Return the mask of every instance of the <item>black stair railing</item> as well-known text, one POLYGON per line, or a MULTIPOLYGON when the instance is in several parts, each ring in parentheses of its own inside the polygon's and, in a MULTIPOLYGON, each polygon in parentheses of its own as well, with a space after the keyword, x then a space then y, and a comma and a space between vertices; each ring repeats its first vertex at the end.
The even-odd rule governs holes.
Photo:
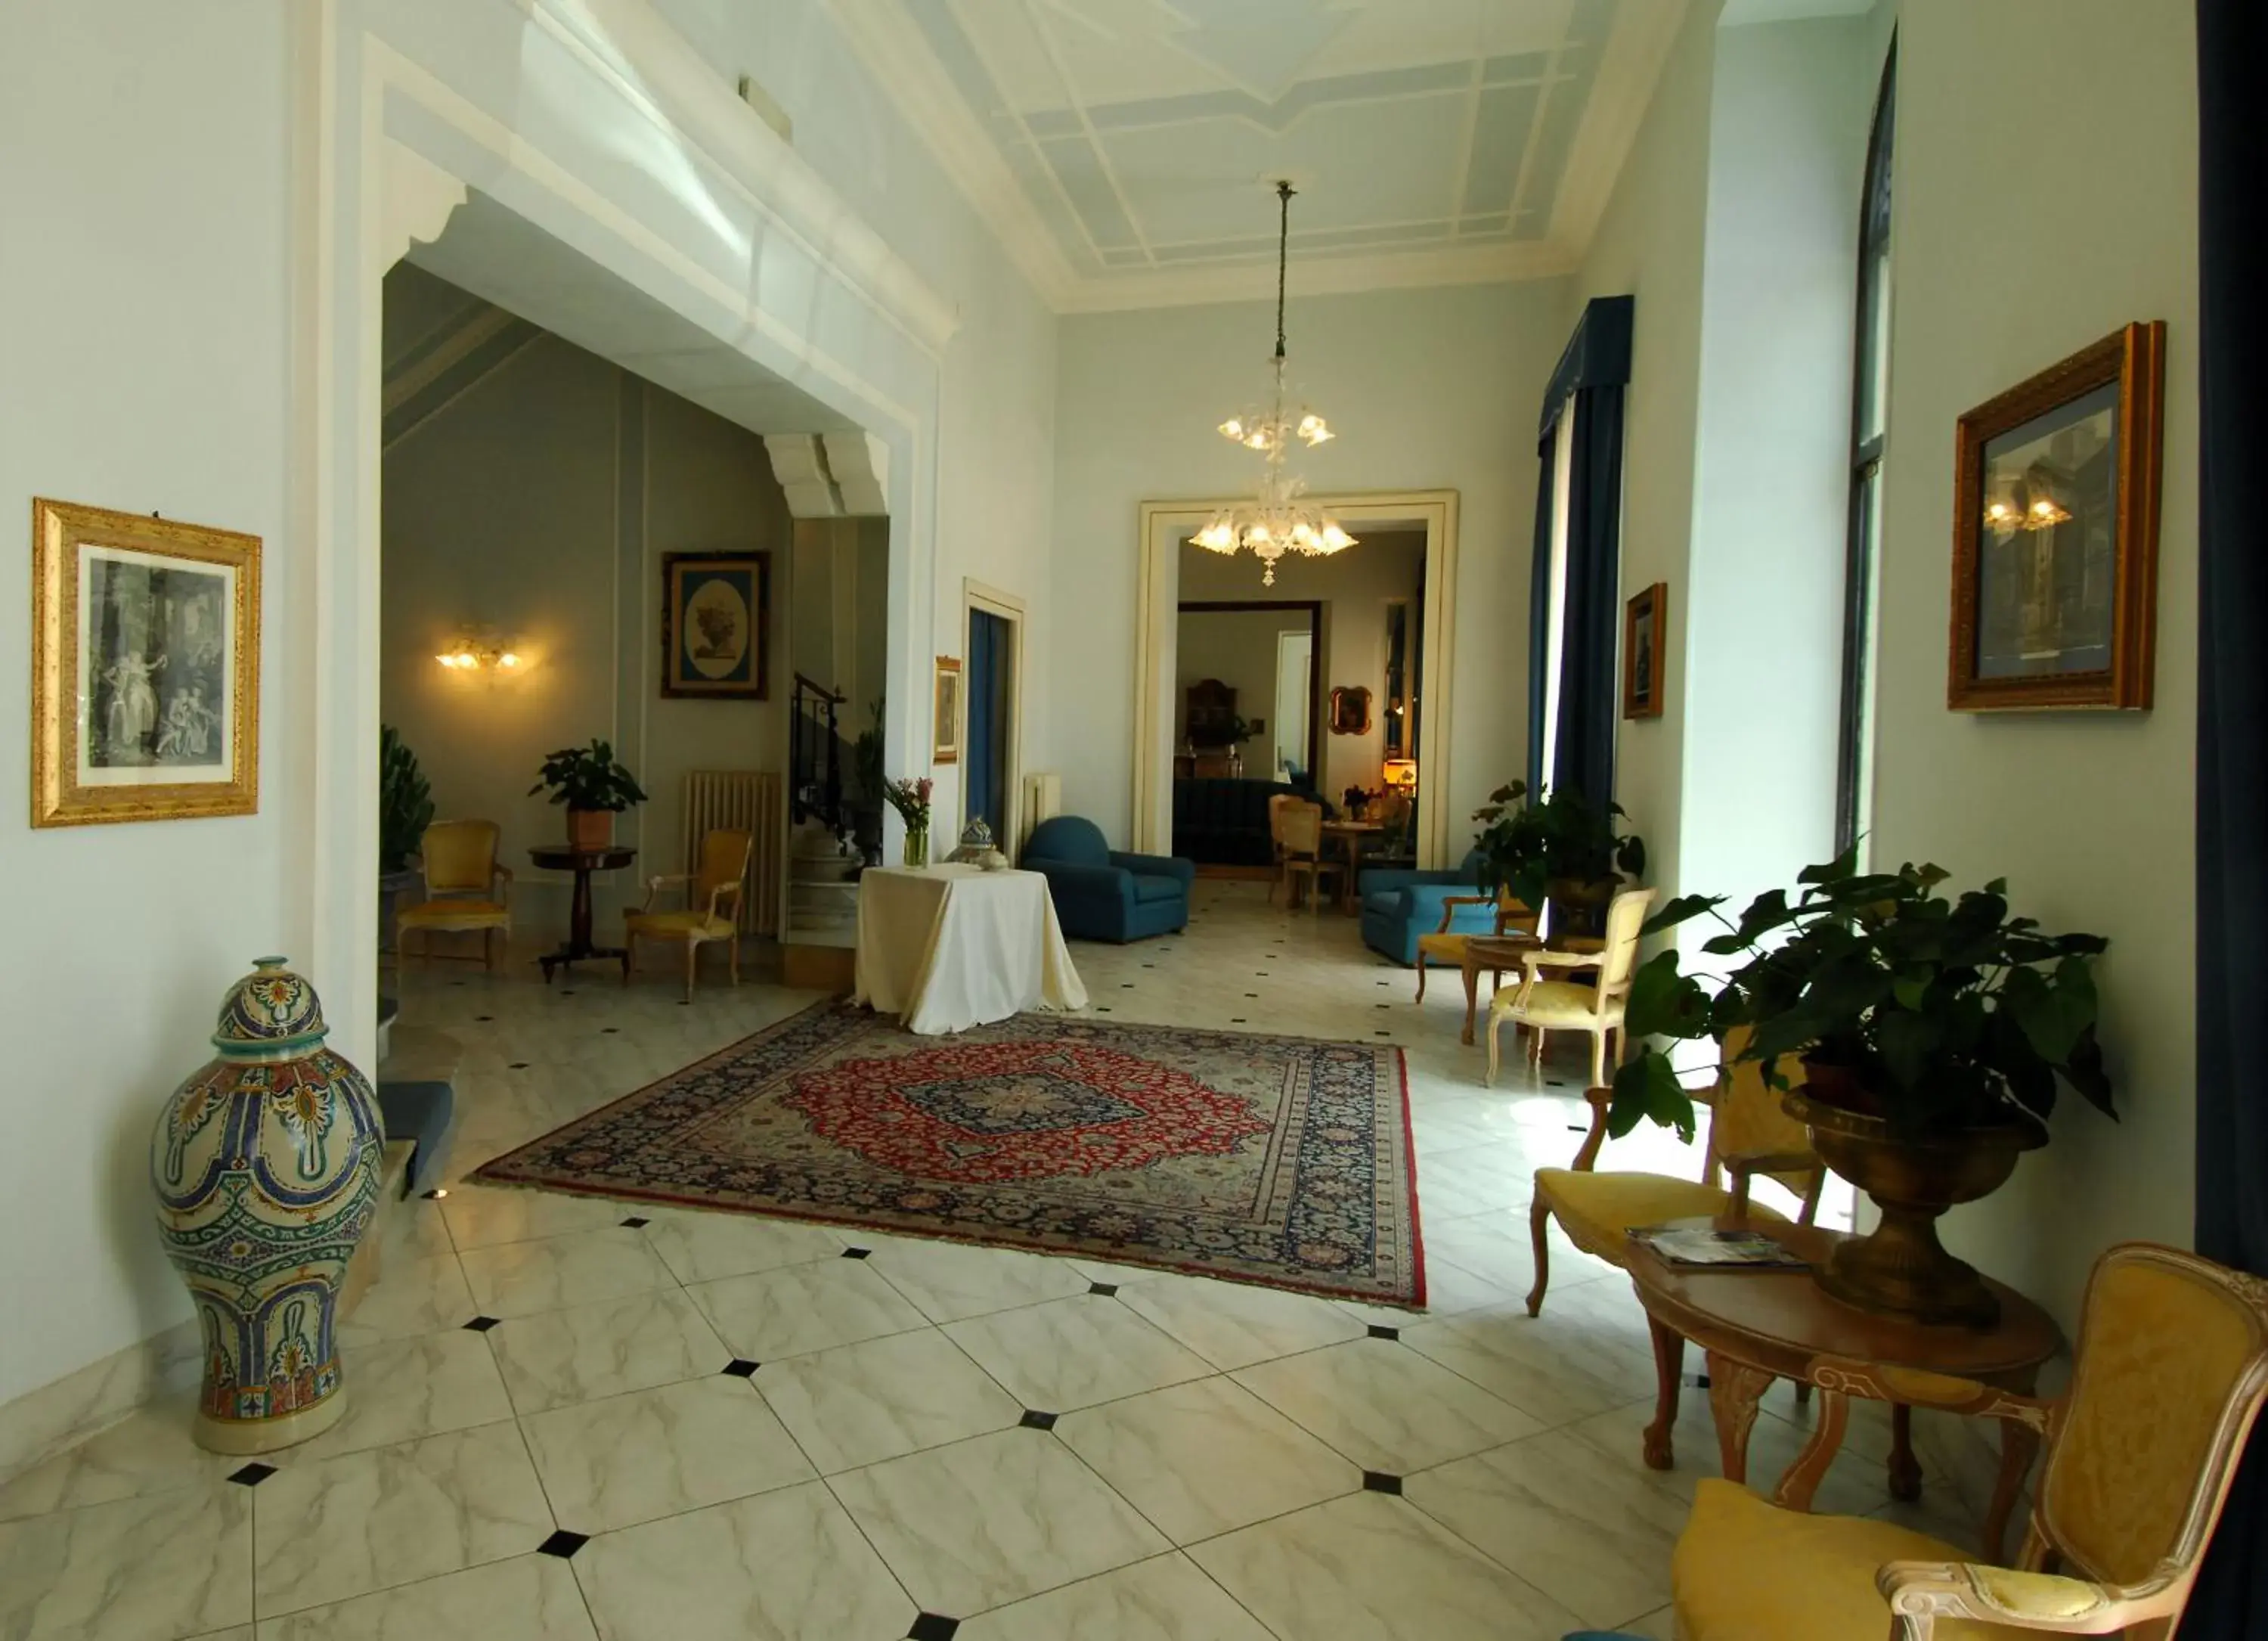
POLYGON ((795 676, 791 718, 791 801, 794 820, 799 824, 814 817, 840 835, 846 828, 843 785, 843 743, 839 731, 838 709, 848 699, 799 672, 795 676))

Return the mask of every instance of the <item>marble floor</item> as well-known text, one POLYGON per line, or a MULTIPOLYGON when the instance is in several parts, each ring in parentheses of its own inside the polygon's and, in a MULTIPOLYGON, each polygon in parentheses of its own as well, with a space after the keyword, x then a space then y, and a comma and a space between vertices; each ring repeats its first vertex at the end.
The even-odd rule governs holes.
MULTIPOLYGON (((1202 883, 1188 933, 1128 948, 1074 948, 1098 1015, 1396 1042, 1406 1051, 1432 1305, 1422 1315, 1082 1261, 463 1185, 486 1158, 806 1005, 805 993, 705 985, 689 1007, 665 976, 627 991, 599 972, 545 989, 530 967, 413 969, 402 987, 408 1027, 455 1039, 464 1112, 445 1198, 405 1203, 388 1229, 382 1274, 345 1328, 351 1408, 324 1437, 251 1466, 195 1449, 182 1393, 0 1487, 0 1641, 1543 1641, 1588 1625, 1667 1638, 1669 1554, 1696 1480, 1715 1470, 1705 1393, 1687 1393, 1672 1473, 1639 1463, 1653 1379, 1645 1326, 1624 1278, 1559 1242, 1543 1315, 1528 1318, 1529 1176, 1572 1155, 1583 1120, 1578 1055, 1491 1092, 1458 1037, 1462 996, 1452 975, 1414 1005, 1412 976, 1366 953, 1349 919, 1272 909, 1257 884, 1202 883)), ((1933 1487, 1918 1506, 1892 1505, 1881 1480, 1888 1426, 1859 1416, 1816 1507, 1896 1515, 1964 1542, 1975 1534, 1933 1487)), ((1802 1416, 1779 1387, 1752 1442, 1752 1472, 1769 1478, 1800 1445, 1802 1416)), ((1621 1165, 1695 1168, 1669 1136, 1616 1142, 1621 1165)))

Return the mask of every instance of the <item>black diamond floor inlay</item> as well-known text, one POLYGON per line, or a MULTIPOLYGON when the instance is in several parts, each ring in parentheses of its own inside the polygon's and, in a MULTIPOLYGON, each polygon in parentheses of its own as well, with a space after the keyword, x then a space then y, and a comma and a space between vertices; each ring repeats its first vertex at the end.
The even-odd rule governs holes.
POLYGON ((430 1201, 441 1200, 446 1194, 446 1191, 440 1187, 427 1190, 421 1194, 423 1199, 430 1201))
POLYGON ((227 1479, 232 1482, 248 1488, 256 1486, 276 1473, 276 1467, 256 1461, 247 1463, 231 1474, 227 1479))
POLYGON ((1105 1013, 1113 1011, 1108 1006, 1100 1005, 1096 1005, 1096 1012, 1105 1013))
POLYGON ((471 1331, 486 1332, 498 1325, 500 1319, 482 1315, 478 1316, 463 1325, 465 1329, 471 1331))
POLYGON ((842 1257, 856 1260, 865 1260, 871 1256, 871 1250, 862 1247, 854 1246, 844 1249, 842 1257))
POLYGON ((908 1634, 908 1641, 952 1641, 961 1625, 958 1620, 939 1615, 924 1612, 917 1616, 908 1634))
POLYGON ((563 997, 572 996, 576 994, 575 991, 571 988, 563 988, 560 994, 563 997))
POLYGON ((620 1031, 618 1027, 608 1026, 610 1027, 601 1028, 602 1034, 616 1034, 620 1031))
POLYGON ((1395 1341, 1399 1339, 1399 1329, 1392 1326, 1373 1324, 1369 1326, 1367 1331, 1369 1338, 1395 1341))
POLYGON ((494 1021, 494 1016, 490 1015, 483 1015, 475 1016, 476 1023, 489 1023, 494 1021))
POLYGON ((529 1062, 511 1062, 508 1068, 516 1069, 524 1069, 529 1068, 529 1062))
POLYGON ((1400 1497, 1403 1491, 1403 1479, 1397 1476, 1375 1471, 1366 1471, 1362 1481, 1366 1490, 1400 1497))
POLYGON ((1377 1030, 1373 1034, 1377 1037, 1388 1037, 1391 1035, 1390 1031, 1385 1030, 1377 1030))
POLYGON ((1059 1416, 1051 1412, 1027 1409, 1022 1414, 1020 1423, 1020 1427, 1041 1430, 1050 1430, 1055 1425, 1059 1416))
POLYGON ((747 1359, 736 1357, 723 1369, 723 1373, 745 1379, 751 1378, 758 1369, 760 1364, 747 1359))
POLYGON ((636 1229, 644 1227, 651 1222, 644 1217, 633 1216, 626 1218, 620 1222, 623 1228, 636 1229))
POLYGON ((537 1549, 538 1553, 565 1559, 571 1559, 589 1540, 588 1535, 560 1528, 552 1533, 537 1549))
POLYGON ((1090 1283, 1090 1294, 1106 1297, 1115 1296, 1119 1290, 1116 1284, 1101 1282, 1094 1282, 1090 1283))
POLYGON ((1243 1024, 1248 1023, 1245 1017, 1240 1016, 1234 1016, 1231 1018, 1231 1024, 1243 1024))

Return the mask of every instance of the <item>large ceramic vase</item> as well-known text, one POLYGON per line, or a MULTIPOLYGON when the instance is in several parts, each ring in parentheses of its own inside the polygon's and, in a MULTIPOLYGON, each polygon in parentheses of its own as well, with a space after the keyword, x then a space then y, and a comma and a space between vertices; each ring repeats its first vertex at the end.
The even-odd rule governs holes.
POLYGON ((1930 1142, 1896 1137, 1883 1118, 1851 1109, 1846 1098, 1813 1097, 1832 1089, 1848 1092, 1834 1068, 1811 1067, 1806 1089, 1787 1094, 1783 1103, 1789 1114, 1807 1126, 1813 1149, 1831 1171, 1869 1195, 1880 1209, 1879 1225, 1868 1235, 1837 1243, 1825 1266, 1812 1273, 1822 1289, 1857 1308, 1926 1323, 1989 1327, 1999 1319, 1999 1304, 1977 1270, 1942 1247, 1935 1223, 1951 1207, 1985 1197, 2007 1181, 2021 1152, 2044 1144, 2045 1135, 2035 1126, 2014 1123, 1975 1127, 1930 1142))
POLYGON ((325 1046, 327 1031, 315 991, 281 958, 264 958, 225 995, 212 1040, 217 1055, 173 1093, 152 1135, 151 1172, 165 1248, 189 1289, 202 1329, 205 1367, 194 1435, 200 1445, 223 1453, 261 1453, 303 1441, 328 1429, 342 1413, 344 1386, 335 1330, 337 1297, 350 1259, 373 1218, 383 1151, 382 1127, 371 1085, 351 1064, 325 1046))

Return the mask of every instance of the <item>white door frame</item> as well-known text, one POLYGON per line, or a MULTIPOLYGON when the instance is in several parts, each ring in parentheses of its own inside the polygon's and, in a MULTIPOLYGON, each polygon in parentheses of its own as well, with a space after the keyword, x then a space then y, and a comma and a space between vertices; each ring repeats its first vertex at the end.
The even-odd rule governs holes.
MULTIPOLYGON (((1008 732, 1005 764, 1005 811, 1001 832, 995 837, 995 846, 1008 854, 1012 840, 1020 838, 1023 714, 1026 638, 1027 623, 1027 603, 1020 596, 965 577, 961 628, 964 657, 970 653, 971 616, 979 610, 1008 622, 1012 632, 1012 655, 1009 684, 1008 732)), ((964 828, 969 817, 970 781, 964 772, 961 784, 964 828)))
MULTIPOLYGON (((1138 584, 1136 610, 1131 846, 1138 852, 1168 853, 1171 839, 1173 690, 1177 658, 1180 545, 1236 499, 1145 501, 1139 505, 1138 584)), ((1333 514, 1359 535, 1362 524, 1418 523, 1425 532, 1425 594, 1423 617, 1423 705, 1418 747, 1418 853, 1420 867, 1449 865, 1448 760, 1454 656, 1450 604, 1456 581, 1459 497, 1454 489, 1315 495, 1310 504, 1333 514)))

